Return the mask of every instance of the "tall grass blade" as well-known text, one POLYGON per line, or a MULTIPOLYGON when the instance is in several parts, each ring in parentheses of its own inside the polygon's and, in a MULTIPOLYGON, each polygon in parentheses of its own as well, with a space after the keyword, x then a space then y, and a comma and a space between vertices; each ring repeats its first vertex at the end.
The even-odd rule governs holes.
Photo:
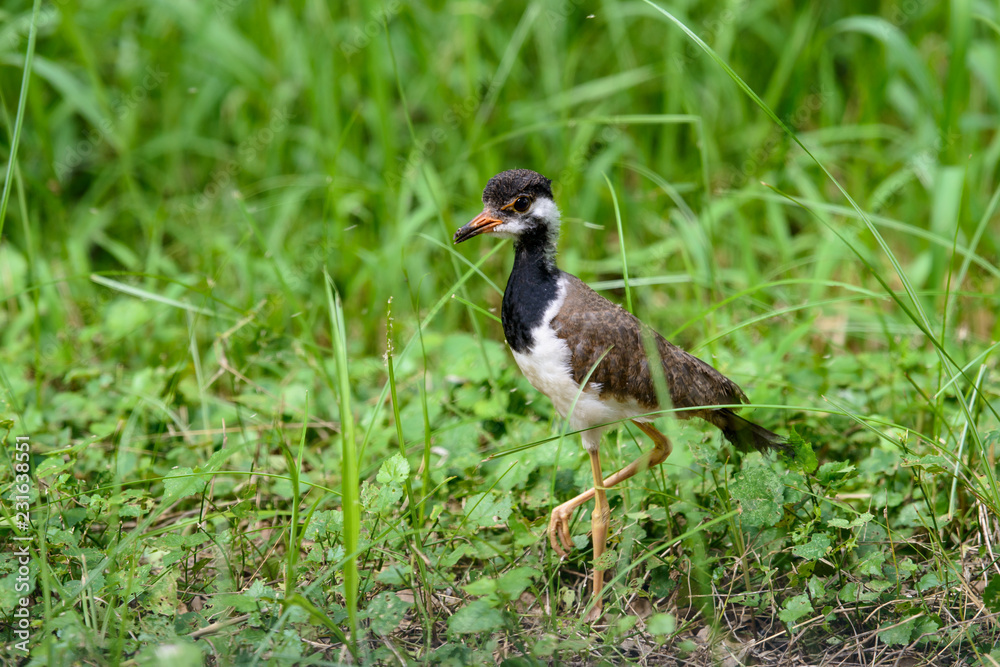
MULTIPOLYGON (((393 321, 391 308, 392 302, 391 297, 387 303, 386 320, 386 364, 392 411, 399 451, 405 459, 407 455, 397 390, 393 356, 394 356, 393 339, 393 321)), ((409 475, 404 482, 404 488, 409 508, 410 524, 411 528, 416 528, 419 524, 418 510, 415 502, 409 475)))
POLYGON ((634 313, 630 287, 629 282, 629 271, 620 209, 618 199, 614 187, 606 174, 602 174, 608 186, 612 198, 617 228, 618 240, 622 263, 622 272, 627 309, 630 313, 634 313))
POLYGON ((41 0, 35 0, 33 4, 32 15, 25 58, 17 111, 14 126, 12 130, 8 164, 4 182, 2 195, 0 195, 0 239, 3 239, 3 228, 17 161, 17 152, 23 128, 24 115, 27 101, 29 84, 31 78, 41 0))
MULTIPOLYGON (((344 549, 347 554, 356 554, 360 541, 360 489, 354 421, 352 412, 347 347, 347 335, 341 299, 333 284, 333 280, 324 267, 323 275, 328 309, 330 314, 341 419, 342 463, 341 475, 344 549)), ((358 613, 359 575, 357 555, 346 559, 343 567, 345 604, 347 610, 352 644, 356 649, 358 638, 358 613)))

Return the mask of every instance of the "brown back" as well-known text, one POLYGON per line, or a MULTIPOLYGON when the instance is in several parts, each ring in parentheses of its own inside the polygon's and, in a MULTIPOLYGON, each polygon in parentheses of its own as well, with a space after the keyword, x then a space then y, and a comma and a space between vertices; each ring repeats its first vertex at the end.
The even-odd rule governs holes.
MULTIPOLYGON (((607 353, 590 376, 590 381, 600 383, 600 396, 609 395, 619 400, 636 399, 642 407, 654 410, 659 407, 654 384, 642 340, 643 324, 626 310, 602 297, 573 275, 563 273, 567 286, 566 299, 561 310, 551 323, 558 337, 566 341, 571 353, 571 364, 574 380, 580 384, 603 354, 607 353)), ((745 403, 747 398, 738 386, 708 364, 670 343, 657 333, 645 326, 657 346, 673 407, 678 408, 745 403)), ((707 411, 677 412, 679 419, 694 416, 706 418, 707 411)))

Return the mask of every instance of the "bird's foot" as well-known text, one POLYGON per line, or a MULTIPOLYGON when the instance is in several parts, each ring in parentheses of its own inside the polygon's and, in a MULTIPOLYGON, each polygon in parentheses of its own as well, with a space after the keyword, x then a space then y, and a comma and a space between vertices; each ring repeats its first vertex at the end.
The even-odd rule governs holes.
POLYGON ((554 551, 561 557, 565 557, 568 551, 572 549, 573 545, 570 534, 569 529, 570 522, 574 508, 571 508, 561 505, 553 509, 550 517, 550 521, 548 531, 550 543, 554 551))

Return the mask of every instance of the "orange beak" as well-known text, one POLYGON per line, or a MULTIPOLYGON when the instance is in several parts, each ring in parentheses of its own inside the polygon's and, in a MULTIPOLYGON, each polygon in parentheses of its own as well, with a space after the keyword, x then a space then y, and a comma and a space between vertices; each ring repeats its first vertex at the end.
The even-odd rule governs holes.
POLYGON ((497 218, 488 210, 484 210, 471 221, 456 231, 453 238, 453 242, 457 244, 469 239, 482 233, 489 231, 503 222, 497 218))

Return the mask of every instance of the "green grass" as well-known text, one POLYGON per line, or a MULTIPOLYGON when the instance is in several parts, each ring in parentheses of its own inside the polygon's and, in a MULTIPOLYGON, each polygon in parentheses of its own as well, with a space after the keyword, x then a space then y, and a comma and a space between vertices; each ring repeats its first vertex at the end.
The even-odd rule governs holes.
MULTIPOLYGON (((510 664, 741 660, 880 664, 906 655, 918 664, 996 664, 1000 659, 1000 486, 996 464, 1000 189, 1000 13, 991 3, 884 2, 862 15, 835 3, 432 3, 149 2, 136 5, 19 1, 0 9, 0 178, 0 404, 4 450, 0 476, 0 607, 3 662, 18 660, 18 544, 30 546, 28 664, 510 664), (575 550, 561 563, 544 536, 550 509, 590 484, 588 459, 548 402, 522 378, 505 348, 497 314, 511 258, 511 245, 481 238, 455 249, 450 234, 478 212, 482 186, 495 172, 528 167, 552 177, 564 220, 559 263, 737 381, 754 400, 753 420, 797 439, 804 464, 733 454, 708 428, 664 417, 656 422, 675 443, 670 459, 612 492, 612 559, 604 622, 590 630, 577 621, 589 603, 589 506, 574 522, 575 550), (17 527, 16 436, 30 436, 30 527, 17 527)), ((625 424, 605 436, 602 455, 609 473, 651 446, 625 424)))

